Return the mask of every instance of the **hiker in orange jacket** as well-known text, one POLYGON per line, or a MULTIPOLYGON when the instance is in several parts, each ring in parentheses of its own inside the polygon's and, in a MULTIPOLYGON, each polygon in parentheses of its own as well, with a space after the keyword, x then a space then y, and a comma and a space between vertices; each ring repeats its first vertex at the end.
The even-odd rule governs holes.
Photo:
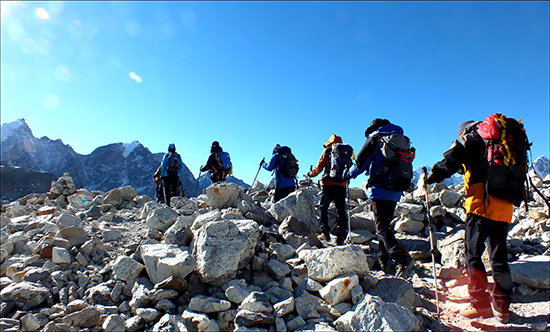
POLYGON ((458 133, 459 138, 453 142, 452 147, 443 153, 444 159, 436 163, 424 181, 427 184, 439 182, 458 172, 464 175, 464 183, 466 198, 464 205, 467 215, 465 240, 467 260, 467 269, 469 280, 468 291, 471 298, 470 306, 460 311, 461 316, 468 318, 490 317, 494 314, 501 323, 507 323, 509 319, 509 308, 513 286, 510 270, 507 261, 507 247, 506 240, 514 209, 513 204, 505 200, 486 193, 485 188, 489 166, 486 154, 486 144, 475 128, 476 123, 472 121, 465 121, 460 125, 458 133), (482 258, 486 239, 490 239, 488 250, 492 266, 492 273, 495 284, 492 293, 492 306, 491 295, 487 291, 487 275, 482 258))
MULTIPOLYGON (((346 197, 347 182, 343 179, 336 179, 329 176, 331 168, 331 161, 330 163, 332 144, 342 144, 342 138, 333 134, 327 142, 322 146, 325 148, 315 168, 307 172, 307 176, 314 177, 321 173, 324 169, 324 173, 321 179, 322 193, 320 204, 320 219, 322 232, 325 240, 331 242, 330 229, 328 223, 328 208, 333 201, 338 213, 338 220, 337 245, 343 244, 346 238, 348 230, 346 207, 345 201, 346 197)), ((353 159, 355 158, 352 150, 353 159)))

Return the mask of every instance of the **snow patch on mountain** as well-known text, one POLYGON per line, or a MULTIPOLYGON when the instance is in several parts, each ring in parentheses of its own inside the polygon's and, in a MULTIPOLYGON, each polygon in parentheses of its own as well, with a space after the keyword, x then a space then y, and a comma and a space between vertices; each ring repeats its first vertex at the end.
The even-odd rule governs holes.
POLYGON ((534 166, 536 172, 540 177, 544 179, 546 176, 550 174, 550 159, 544 155, 539 157, 533 162, 533 168, 534 166))
POLYGON ((133 152, 136 147, 140 144, 139 141, 134 141, 131 143, 123 143, 124 149, 123 155, 125 159, 126 158, 133 152))
POLYGON ((3 142, 7 139, 19 128, 26 123, 24 119, 20 119, 15 121, 8 123, 3 124, 1 128, 1 142, 3 142))

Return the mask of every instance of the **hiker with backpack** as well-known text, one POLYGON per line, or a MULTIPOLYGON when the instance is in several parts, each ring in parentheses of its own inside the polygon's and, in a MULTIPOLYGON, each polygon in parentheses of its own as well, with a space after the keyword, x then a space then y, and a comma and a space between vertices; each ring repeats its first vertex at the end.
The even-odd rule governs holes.
POLYGON ((412 178, 412 161, 414 157, 414 148, 410 147, 409 139, 405 136, 402 128, 385 119, 378 118, 373 120, 365 132, 366 141, 357 155, 356 165, 352 167, 349 173, 349 178, 355 178, 364 172, 370 177, 367 183, 367 196, 373 200, 373 204, 378 242, 378 263, 383 271, 388 275, 391 271, 390 266, 392 259, 396 266, 396 276, 406 278, 409 270, 413 267, 414 261, 408 253, 399 244, 390 225, 394 214, 397 203, 400 199, 403 191, 409 188, 412 178))
POLYGON ((296 176, 299 168, 296 160, 289 147, 276 144, 273 150, 271 160, 267 164, 264 157, 261 161, 259 165, 268 171, 273 171, 275 174, 275 194, 273 200, 274 204, 296 190, 296 176))
POLYGON ((171 198, 175 196, 185 195, 185 193, 180 191, 180 176, 183 169, 183 162, 180 155, 176 151, 175 144, 171 143, 168 147, 168 152, 164 156, 160 166, 160 178, 162 182, 163 191, 162 189, 163 199, 164 201, 169 207, 171 198))
POLYGON ((225 152, 220 146, 218 141, 214 141, 211 146, 211 152, 207 161, 206 165, 200 168, 200 172, 210 172, 210 177, 213 183, 224 181, 226 180, 227 176, 232 174, 232 165, 229 153, 225 152))
POLYGON ((328 222, 328 210, 331 202, 334 202, 338 215, 337 245, 341 245, 345 242, 348 231, 348 224, 346 206, 346 191, 348 184, 344 177, 345 170, 350 168, 355 157, 352 147, 347 144, 343 144, 341 137, 333 134, 327 142, 323 145, 324 149, 322 154, 315 168, 307 172, 307 177, 315 177, 324 170, 324 174, 321 178, 322 194, 320 202, 320 219, 322 235, 327 242, 331 242, 330 229, 328 222))
POLYGON ((420 180, 427 184, 439 182, 458 172, 464 176, 465 200, 464 206, 467 212, 465 239, 467 272, 469 280, 468 289, 470 297, 470 305, 459 312, 463 317, 470 318, 495 316, 503 325, 509 321, 509 309, 513 284, 507 260, 507 236, 514 211, 514 205, 519 207, 525 196, 524 182, 526 178, 529 144, 522 124, 511 118, 496 113, 487 117, 483 122, 465 121, 459 126, 458 137, 449 149, 443 153, 443 159, 435 164, 427 177, 420 180), (485 242, 488 238, 488 251, 491 262, 494 285, 491 294, 487 292, 488 280, 482 257, 486 247, 485 242))

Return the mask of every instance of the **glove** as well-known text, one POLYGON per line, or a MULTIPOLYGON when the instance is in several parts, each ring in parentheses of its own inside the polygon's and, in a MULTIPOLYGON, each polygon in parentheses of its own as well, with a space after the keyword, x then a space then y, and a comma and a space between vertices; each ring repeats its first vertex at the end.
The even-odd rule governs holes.
POLYGON ((426 178, 424 179, 424 183, 428 185, 428 184, 432 184, 436 182, 434 174, 430 171, 430 172, 426 178))
POLYGON ((260 163, 259 166, 262 166, 265 162, 265 158, 263 158, 260 163))
POLYGON ((350 179, 350 177, 349 170, 347 169, 345 169, 343 174, 343 178, 347 183, 350 179))

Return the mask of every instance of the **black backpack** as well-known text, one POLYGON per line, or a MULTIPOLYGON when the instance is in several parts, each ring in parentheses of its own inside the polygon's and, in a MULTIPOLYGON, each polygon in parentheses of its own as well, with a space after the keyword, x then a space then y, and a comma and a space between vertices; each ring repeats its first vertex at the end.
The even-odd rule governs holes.
POLYGON ((288 178, 295 178, 298 173, 299 168, 296 157, 292 153, 290 148, 286 146, 278 148, 276 153, 280 158, 282 160, 282 164, 279 170, 282 175, 288 178))
POLYGON ((168 155, 166 164, 166 168, 167 172, 174 173, 179 173, 180 169, 180 156, 176 153, 171 151, 168 155))
POLYGON ((415 148, 411 147, 409 137, 399 134, 392 134, 388 135, 378 135, 378 147, 382 160, 379 169, 370 176, 368 185, 379 185, 388 190, 395 191, 405 191, 409 189, 413 176, 413 171, 412 162, 415 157, 415 148))
POLYGON ((330 169, 328 175, 329 178, 334 179, 340 181, 344 181, 344 172, 346 168, 349 170, 353 163, 352 156, 353 158, 353 150, 351 146, 347 144, 339 143, 334 143, 331 145, 330 160, 330 169))
POLYGON ((485 141, 487 148, 487 157, 489 164, 489 168, 486 186, 486 191, 491 195, 508 201, 518 207, 519 207, 526 196, 525 187, 525 183, 527 179, 528 161, 527 151, 531 148, 523 125, 521 122, 498 113, 489 116, 482 122, 477 125, 477 132, 485 141))

